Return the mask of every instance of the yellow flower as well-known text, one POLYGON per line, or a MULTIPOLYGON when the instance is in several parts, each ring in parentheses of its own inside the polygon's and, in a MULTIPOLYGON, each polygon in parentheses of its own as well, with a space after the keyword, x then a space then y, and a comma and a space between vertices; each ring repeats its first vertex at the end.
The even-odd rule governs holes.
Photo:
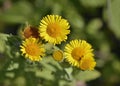
POLYGON ((80 69, 80 63, 81 59, 87 56, 89 59, 89 57, 93 57, 94 55, 92 52, 93 50, 90 44, 88 43, 84 40, 72 40, 70 43, 65 46, 65 57, 68 62, 73 66, 79 67, 80 69))
POLYGON ((95 62, 93 57, 89 57, 89 59, 86 55, 86 57, 82 58, 80 62, 80 68, 83 70, 94 70, 95 65, 96 67, 96 62, 95 62))
POLYGON ((20 45, 21 49, 20 49, 22 53, 22 55, 25 54, 25 58, 27 58, 31 60, 32 61, 40 61, 41 60, 43 55, 44 55, 45 49, 44 49, 42 44, 39 42, 37 42, 39 41, 34 38, 30 37, 31 38, 25 39, 25 42, 24 40, 21 46, 20 45))
POLYGON ((67 38, 67 36, 70 32, 70 30, 68 30, 70 26, 69 25, 68 21, 64 19, 61 18, 61 16, 55 15, 48 15, 42 19, 40 23, 39 30, 40 36, 44 39, 50 43, 56 44, 60 44, 61 42, 66 40, 67 38))
POLYGON ((62 61, 63 57, 63 52, 61 50, 57 50, 53 52, 53 58, 57 61, 62 61))

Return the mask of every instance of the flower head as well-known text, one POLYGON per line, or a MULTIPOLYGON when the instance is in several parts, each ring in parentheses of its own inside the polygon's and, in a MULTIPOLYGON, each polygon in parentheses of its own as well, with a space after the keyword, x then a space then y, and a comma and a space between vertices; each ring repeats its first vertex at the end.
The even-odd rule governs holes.
POLYGON ((42 44, 40 42, 39 43, 37 39, 31 37, 27 39, 25 39, 25 42, 24 40, 21 46, 20 45, 22 54, 25 54, 25 57, 31 60, 32 61, 37 61, 41 60, 43 55, 44 55, 45 49, 44 49, 42 44))
POLYGON ((56 44, 60 44, 61 42, 66 40, 67 38, 67 36, 70 32, 70 30, 68 30, 69 28, 70 27, 68 22, 67 21, 67 20, 61 18, 61 16, 55 15, 48 15, 42 19, 40 23, 39 32, 41 37, 50 43, 56 44))
POLYGON ((89 57, 93 57, 95 55, 91 52, 94 50, 90 47, 92 46, 84 40, 72 40, 70 43, 65 46, 65 54, 66 58, 65 56, 66 59, 71 65, 76 66, 80 68, 80 62, 82 58, 87 57, 89 60, 89 57))
POLYGON ((95 62, 93 57, 88 57, 90 58, 87 57, 85 57, 81 59, 80 64, 80 68, 83 70, 93 70, 96 65, 96 62, 95 62))
POLYGON ((39 33, 37 28, 33 26, 27 25, 24 30, 23 33, 24 38, 28 38, 31 37, 35 38, 39 38, 39 33))
POLYGON ((63 52, 60 50, 55 50, 53 53, 53 58, 57 61, 62 61, 63 57, 63 52))

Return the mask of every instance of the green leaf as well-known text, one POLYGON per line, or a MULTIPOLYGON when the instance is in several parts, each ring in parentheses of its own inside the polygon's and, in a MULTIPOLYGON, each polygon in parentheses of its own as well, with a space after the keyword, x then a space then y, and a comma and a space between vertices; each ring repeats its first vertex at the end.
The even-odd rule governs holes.
POLYGON ((101 73, 95 70, 93 71, 81 71, 77 74, 75 76, 76 79, 79 80, 84 81, 88 81, 93 80, 99 77, 100 77, 101 74, 99 74, 101 73))
POLYGON ((35 72, 35 76, 38 77, 42 78, 46 80, 53 80, 54 78, 54 76, 53 76, 51 71, 46 69, 45 68, 42 72, 41 70, 35 72))
POLYGON ((110 28, 119 39, 120 37, 120 16, 119 18, 120 14, 120 9, 119 11, 120 5, 119 6, 120 0, 109 0, 108 5, 107 13, 108 11, 107 16, 108 14, 108 20, 109 26, 112 28, 110 28), (111 2, 110 3, 110 1, 111 1, 111 2))
POLYGON ((66 76, 67 80, 72 80, 72 72, 73 70, 71 66, 70 68, 66 68, 64 69, 67 74, 66 76))
POLYGON ((19 64, 16 62, 17 63, 13 62, 15 63, 12 62, 7 69, 9 71, 13 71, 11 70, 18 69, 19 68, 19 64))
POLYGON ((74 80, 70 82, 71 81, 59 80, 59 86, 76 86, 76 82, 74 80))

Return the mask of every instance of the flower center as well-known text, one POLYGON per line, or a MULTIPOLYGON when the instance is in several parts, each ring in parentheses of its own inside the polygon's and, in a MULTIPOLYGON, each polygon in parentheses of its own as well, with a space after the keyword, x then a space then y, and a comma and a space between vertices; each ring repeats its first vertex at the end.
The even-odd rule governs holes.
POLYGON ((74 59, 79 61, 83 56, 84 54, 84 50, 83 50, 79 47, 77 47, 73 49, 71 54, 74 59))
POLYGON ((25 49, 28 54, 32 56, 39 56, 40 54, 40 50, 38 45, 36 44, 30 44, 26 45, 25 49))
POLYGON ((59 25, 55 23, 51 23, 53 24, 49 24, 47 28, 47 32, 49 36, 56 38, 57 37, 61 34, 61 29, 59 25))

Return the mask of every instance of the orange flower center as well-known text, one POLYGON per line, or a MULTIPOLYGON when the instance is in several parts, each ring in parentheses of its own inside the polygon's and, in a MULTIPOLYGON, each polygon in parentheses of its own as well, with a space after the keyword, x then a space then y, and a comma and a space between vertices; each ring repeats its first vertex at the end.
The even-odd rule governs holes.
POLYGON ((32 56, 39 56, 40 55, 40 51, 39 46, 38 44, 31 44, 33 43, 26 45, 25 49, 28 54, 32 56))
POLYGON ((74 59, 79 61, 83 56, 84 54, 84 50, 79 47, 77 47, 73 49, 71 54, 74 59))
POLYGON ((51 23, 53 24, 49 24, 47 28, 47 32, 49 36, 56 38, 56 37, 60 36, 61 32, 61 29, 59 25, 55 23, 51 23))

